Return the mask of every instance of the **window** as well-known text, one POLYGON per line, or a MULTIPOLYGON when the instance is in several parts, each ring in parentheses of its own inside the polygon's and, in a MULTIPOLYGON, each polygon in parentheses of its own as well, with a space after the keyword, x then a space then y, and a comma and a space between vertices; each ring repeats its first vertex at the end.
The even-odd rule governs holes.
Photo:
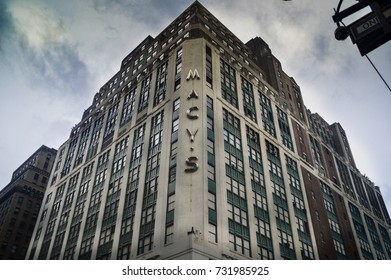
MULTIPOLYGON (((343 255, 347 254, 345 252, 345 250, 344 245, 340 242, 334 239, 333 241, 335 250, 339 253, 343 255)), ((366 251, 370 252, 370 248, 369 250, 366 251)))
POLYGON ((176 132, 177 130, 178 132, 179 126, 179 119, 175 119, 174 121, 173 119, 172 128, 172 133, 176 132))
POLYGON ((252 121, 256 122, 256 115, 254 97, 253 89, 253 85, 248 81, 245 78, 241 77, 242 85, 243 99, 243 103, 245 116, 249 117, 252 121))
POLYGON ((137 165, 138 161, 140 158, 142 153, 143 141, 145 130, 145 125, 143 125, 141 126, 135 130, 134 137, 133 145, 131 163, 132 161, 132 166, 133 166, 137 165))
POLYGON ((278 235, 280 244, 283 245, 284 248, 292 249, 294 248, 293 243, 293 239, 292 235, 289 234, 283 231, 279 230, 278 231, 278 235))
POLYGON ((206 99, 207 107, 209 110, 213 111, 213 99, 209 96, 207 96, 207 101, 206 99))
POLYGON ((340 234, 340 228, 338 224, 338 223, 333 220, 329 218, 329 220, 328 218, 329 224, 332 230, 337 233, 340 234))
POLYGON ((216 210, 216 195, 212 193, 208 192, 208 208, 213 209, 211 210, 216 210))
POLYGON ((75 192, 74 191, 66 195, 64 204, 64 208, 66 206, 70 206, 70 205, 73 201, 74 196, 75 192))
POLYGON ((139 112, 140 112, 149 106, 148 105, 150 91, 151 75, 147 76, 142 82, 140 96, 138 111, 139 112))
POLYGON ((234 134, 225 129, 224 130, 224 140, 227 142, 232 146, 240 150, 241 150, 241 139, 234 134))
POLYGON ((167 72, 167 70, 168 62, 166 61, 159 67, 157 71, 156 84, 156 89, 154 99, 154 106, 158 105, 159 103, 165 99, 166 93, 167 72))
POLYGON ((149 149, 149 155, 153 155, 157 153, 157 151, 160 151, 163 132, 162 117, 163 119, 163 112, 161 112, 156 115, 152 120, 152 124, 151 131, 149 149))
POLYGON ((105 244, 108 243, 113 240, 115 230, 115 226, 113 226, 109 228, 102 231, 100 236, 99 245, 105 244))
POLYGON ((231 192, 240 197, 245 198, 246 198, 246 195, 245 188, 244 184, 240 183, 234 179, 231 178, 227 176, 226 181, 227 186, 227 190, 231 191, 231 192))
POLYGON ((250 242, 242 237, 234 234, 230 233, 229 237, 229 241, 231 250, 235 251, 239 253, 247 256, 251 256, 250 246, 250 242))
POLYGON ((213 80, 212 63, 212 52, 210 47, 206 46, 206 83, 211 89, 213 86, 213 80))
POLYGON ((228 204, 228 218, 237 223, 242 225, 246 227, 248 226, 247 212, 231 204, 228 204))
POLYGON ((142 238, 140 238, 138 246, 138 254, 142 254, 148 251, 152 250, 153 242, 153 233, 142 238))
POLYGON ((259 247, 258 245, 258 254, 262 260, 273 260, 274 258, 274 256, 273 251, 270 250, 266 248, 262 247, 259 247))
MULTIPOLYGON (((256 219, 257 232, 260 234, 263 239, 265 238, 271 242, 271 235, 270 224, 262 220, 258 219, 256 219)), ((269 259, 269 257, 266 257, 266 259, 269 259)))
POLYGON ((214 123, 213 119, 212 119, 208 117, 207 120, 207 127, 209 130, 213 130, 213 127, 214 123))
POLYGON ((77 151, 75 159, 74 166, 75 167, 79 165, 83 162, 83 160, 86 148, 88 139, 89 137, 90 127, 88 127, 82 132, 80 142, 77 151))
POLYGON ((262 118, 263 126, 264 130, 274 137, 275 138, 276 138, 276 134, 275 130, 273 112, 270 99, 260 92, 259 91, 260 97, 260 103, 262 110, 262 118))
POLYGON ((268 211, 267 204, 267 199, 266 197, 259 194, 255 192, 253 192, 253 198, 256 206, 257 206, 262 209, 266 211, 268 211))
POLYGON ((170 168, 169 171, 169 183, 171 183, 175 182, 176 178, 176 166, 174 166, 170 168))
POLYGON ((180 98, 178 98, 174 101, 173 106, 173 110, 174 112, 178 110, 179 110, 180 106, 180 98))
POLYGON ((276 164, 273 162, 269 160, 268 163, 268 165, 270 173, 271 173, 280 178, 282 178, 282 171, 281 167, 276 164))
POLYGON ((266 147, 268 154, 269 158, 271 156, 279 159, 279 149, 271 143, 270 142, 266 140, 265 143, 266 141, 266 147))
POLYGON ((93 236, 89 238, 86 238, 88 239, 82 241, 80 250, 80 254, 83 254, 92 250, 92 246, 94 241, 94 236, 93 236))
POLYGON ((108 169, 104 169, 104 170, 96 174, 95 181, 95 187, 98 184, 103 184, 106 178, 107 170, 108 169))
POLYGON ((314 255, 312 246, 301 241, 300 240, 300 245, 302 254, 302 258, 305 259, 314 259, 314 255))
POLYGON ((258 171, 252 168, 250 169, 251 179, 253 184, 253 188, 257 189, 257 191, 261 191, 258 189, 265 186, 264 182, 264 178, 263 174, 262 174, 258 171))
POLYGON ((124 99, 124 103, 122 112, 121 117, 121 125, 125 124, 126 123, 131 120, 132 116, 133 116, 135 103, 136 87, 134 87, 125 95, 124 99))
POLYGON ((87 158, 88 159, 92 158, 97 152, 100 135, 103 124, 104 115, 103 115, 97 119, 94 123, 94 127, 92 133, 90 145, 88 149, 88 153, 87 158))
POLYGON ((178 50, 176 56, 176 60, 175 77, 174 86, 174 90, 178 90, 180 88, 181 84, 181 80, 182 64, 182 48, 178 50))
POLYGON ((177 141, 173 143, 172 142, 171 147, 170 156, 172 157, 176 157, 178 149, 178 143, 177 141))
POLYGON ((113 217, 116 217, 118 208, 119 200, 116 200, 116 201, 106 204, 105 209, 103 220, 103 222, 107 221, 109 219, 113 219, 113 217))
POLYGON ((227 63, 223 60, 221 58, 220 62, 220 66, 221 82, 222 97, 227 101, 233 106, 237 108, 238 108, 238 101, 236 85, 236 73, 234 69, 227 63))
POLYGON ((216 243, 217 241, 217 226, 210 223, 208 225, 208 241, 216 243))
POLYGON ((238 131, 236 132, 240 132, 240 120, 227 110, 223 109, 223 118, 232 129, 238 131))
POLYGON ((248 149, 250 158, 255 161, 255 162, 260 163, 262 162, 261 153, 253 148, 254 147, 249 146, 248 149))
POLYGON ((301 192, 300 182, 299 179, 295 178, 295 177, 288 173, 288 178, 289 184, 291 187, 296 189, 297 190, 301 192))
POLYGON ((52 193, 49 193, 46 198, 45 203, 46 204, 48 204, 50 202, 52 195, 52 193))
POLYGON ((174 231, 174 226, 172 225, 170 225, 166 227, 165 242, 165 244, 168 244, 173 243, 174 231))
POLYGON ((288 224, 290 223, 289 216, 289 214, 287 210, 279 206, 275 205, 276 218, 277 218, 282 221, 288 224))
POLYGON ((295 195, 292 195, 292 199, 294 207, 300 210, 305 210, 305 207, 303 199, 300 198, 295 195))
MULTIPOLYGON (((98 213, 90 215, 89 215, 86 220, 85 230, 86 229, 96 228, 95 227, 97 223, 98 215, 98 213)), ((74 236, 71 233, 69 234, 72 236, 74 236)), ((72 229, 71 227, 71 231, 72 233, 72 229)), ((74 233, 77 234, 77 232, 74 233)))
POLYGON ((170 195, 168 198, 167 207, 167 212, 173 211, 175 207, 175 197, 174 195, 170 195))
POLYGON ((280 108, 276 107, 277 109, 278 121, 280 129, 282 141, 283 144, 291 150, 293 151, 293 145, 288 118, 286 113, 281 110, 280 108))
POLYGON ((120 260, 126 260, 130 259, 131 255, 131 243, 130 245, 126 245, 119 248, 118 250, 118 254, 117 259, 120 260))
POLYGON ((226 166, 228 169, 243 173, 243 161, 228 152, 225 152, 225 160, 226 166))
POLYGON ((109 109, 108 114, 108 118, 106 122, 106 126, 104 134, 104 137, 111 137, 111 136, 114 131, 116 120, 117 118, 118 104, 119 103, 115 104, 109 109))
POLYGON ((117 180, 116 180, 109 184, 109 188, 107 194, 109 196, 110 196, 120 191, 121 190, 122 178, 122 177, 117 180))
POLYGON ((327 211, 329 211, 329 212, 334 214, 335 213, 334 210, 333 204, 329 201, 325 199, 324 200, 324 201, 327 211))

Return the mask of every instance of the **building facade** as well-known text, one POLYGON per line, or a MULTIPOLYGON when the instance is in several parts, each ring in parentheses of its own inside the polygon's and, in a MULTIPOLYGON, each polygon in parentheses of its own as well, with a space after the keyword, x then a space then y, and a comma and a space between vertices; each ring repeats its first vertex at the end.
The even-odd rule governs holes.
POLYGON ((27 259, 386 259, 391 258, 390 219, 379 189, 357 169, 344 132, 339 124, 330 125, 305 107, 300 89, 295 80, 286 74, 266 43, 259 36, 244 44, 206 9, 197 0, 155 38, 149 36, 122 61, 120 69, 95 95, 92 105, 86 109, 80 122, 72 129, 69 139, 60 147, 41 211, 27 255, 27 259))
POLYGON ((25 258, 28 247, 34 228, 39 212, 42 201, 56 155, 56 150, 45 146, 42 146, 32 155, 13 173, 11 181, 7 186, 0 191, 0 259, 7 260, 21 260, 25 258))

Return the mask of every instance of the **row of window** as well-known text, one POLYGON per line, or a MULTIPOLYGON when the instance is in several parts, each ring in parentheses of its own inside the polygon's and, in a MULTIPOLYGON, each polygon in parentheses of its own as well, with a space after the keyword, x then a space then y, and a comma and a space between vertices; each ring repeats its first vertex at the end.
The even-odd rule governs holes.
POLYGON ((158 186, 158 181, 160 165, 160 156, 163 132, 163 125, 164 111, 161 111, 152 118, 148 153, 147 168, 145 179, 142 210, 140 226, 140 233, 138 243, 138 255, 148 252, 153 249, 154 226, 156 211, 156 205, 158 186))

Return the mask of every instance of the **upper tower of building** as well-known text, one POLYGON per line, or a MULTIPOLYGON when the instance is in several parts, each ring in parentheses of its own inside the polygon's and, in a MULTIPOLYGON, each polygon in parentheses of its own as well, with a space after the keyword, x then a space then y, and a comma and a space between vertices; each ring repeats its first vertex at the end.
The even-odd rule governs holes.
POLYGON ((265 79, 278 93, 276 99, 283 107, 288 109, 295 117, 305 123, 306 121, 306 114, 302 96, 301 93, 300 88, 292 77, 288 76, 283 70, 280 62, 273 54, 267 43, 261 37, 255 37, 245 44, 249 47, 253 54, 257 65, 265 72, 265 79))

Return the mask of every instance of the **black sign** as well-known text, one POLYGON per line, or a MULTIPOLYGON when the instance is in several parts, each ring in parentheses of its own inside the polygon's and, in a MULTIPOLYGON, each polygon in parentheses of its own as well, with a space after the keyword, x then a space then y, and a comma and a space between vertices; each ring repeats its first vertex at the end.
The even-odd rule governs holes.
POLYGON ((349 25, 348 27, 350 31, 352 41, 356 44, 362 56, 363 56, 385 43, 391 39, 391 4, 383 7, 376 12, 372 12, 363 17, 349 25))

